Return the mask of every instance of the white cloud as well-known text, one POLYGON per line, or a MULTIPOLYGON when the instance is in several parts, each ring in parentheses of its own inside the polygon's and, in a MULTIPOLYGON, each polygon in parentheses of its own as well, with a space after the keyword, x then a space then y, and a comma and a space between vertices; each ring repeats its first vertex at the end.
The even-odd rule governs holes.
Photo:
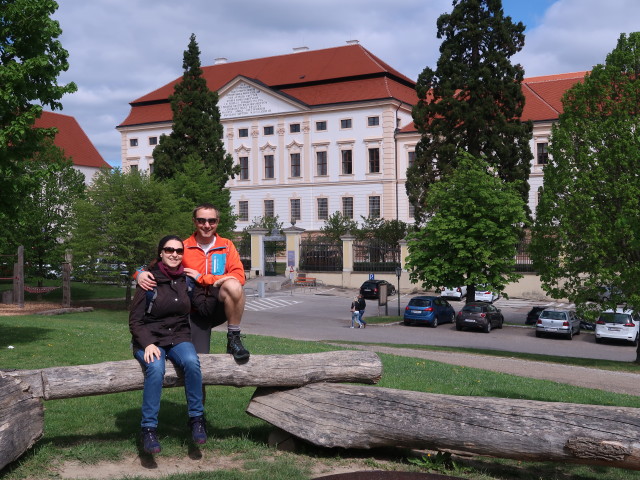
MULTIPOLYGON (((166 0, 58 0, 60 7, 55 16, 63 28, 62 44, 70 53, 70 70, 61 77, 60 82, 75 81, 79 92, 64 98, 64 113, 75 117, 106 160, 114 166, 120 163, 120 140, 115 128, 129 113, 129 102, 179 77, 182 73, 182 56, 192 32, 196 34, 203 65, 210 65, 218 56, 234 61, 291 53, 294 47, 306 46, 313 50, 344 45, 347 40, 357 39, 364 47, 402 73, 415 79, 426 66, 435 67, 440 42, 436 37, 436 21, 439 15, 451 10, 451 0, 326 0, 319 2, 292 0, 273 0, 268 2, 256 0, 190 0, 178 3, 166 0)), ((603 62, 607 53, 613 49, 620 32, 632 32, 640 13, 640 3, 636 0, 558 0, 548 8, 549 0, 526 0, 540 2, 540 11, 533 11, 539 24, 527 32, 526 49, 513 59, 524 65, 528 76, 589 69, 595 63, 603 62)), ((513 11, 519 10, 522 0, 505 0, 513 11)), ((507 11, 517 21, 524 20, 507 11)))

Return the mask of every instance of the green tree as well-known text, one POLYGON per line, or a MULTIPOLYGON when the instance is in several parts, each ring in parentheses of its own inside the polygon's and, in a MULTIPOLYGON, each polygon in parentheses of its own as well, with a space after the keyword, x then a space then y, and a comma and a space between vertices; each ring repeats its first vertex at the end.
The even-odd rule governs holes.
POLYGON ((340 238, 347 234, 356 234, 359 228, 358 222, 357 222, 352 219, 344 216, 341 212, 337 211, 329 216, 320 230, 323 235, 336 243, 341 242, 340 238))
POLYGON ((171 178, 166 180, 165 183, 178 199, 180 215, 185 227, 180 229, 180 234, 185 237, 193 233, 194 227, 191 220, 193 207, 205 203, 211 203, 218 208, 221 220, 217 230, 222 237, 229 237, 235 229, 237 216, 233 213, 230 203, 230 191, 219 184, 211 184, 211 167, 203 167, 201 160, 196 154, 186 156, 182 169, 171 178))
POLYGON ((439 16, 437 23, 437 37, 443 38, 436 70, 427 67, 419 76, 416 87, 419 100, 413 109, 413 120, 422 137, 416 148, 415 162, 408 170, 406 188, 410 201, 415 206, 417 222, 425 221, 433 209, 426 201, 429 189, 440 179, 446 179, 456 169, 460 152, 465 151, 476 157, 483 156, 503 180, 517 183, 525 205, 528 195, 528 179, 532 155, 529 144, 533 124, 519 121, 525 100, 520 86, 525 72, 520 65, 511 65, 510 58, 524 47, 524 24, 514 24, 509 16, 504 16, 501 0, 453 0, 453 12, 439 16))
POLYGON ((3 224, 4 235, 10 245, 23 245, 28 266, 27 275, 37 277, 38 286, 42 286, 42 279, 47 276, 48 265, 57 270, 64 258, 64 251, 68 244, 74 213, 75 204, 84 192, 84 175, 73 167, 73 163, 64 156, 63 152, 49 141, 48 146, 35 155, 34 160, 24 163, 24 172, 23 195, 17 209, 17 214, 4 219, 3 224))
POLYGON ((33 129, 34 122, 41 114, 44 105, 53 110, 62 108, 60 100, 64 94, 74 92, 77 88, 73 83, 58 85, 57 76, 68 69, 68 53, 57 39, 61 33, 59 23, 50 18, 58 6, 54 0, 0 0, 0 79, 0 192, 0 211, 10 215, 16 214, 13 210, 21 201, 25 193, 19 189, 24 183, 17 181, 24 173, 24 162, 32 158, 43 143, 44 138, 54 136, 53 129, 33 129))
MULTIPOLYGON (((605 64, 596 65, 581 83, 576 84, 563 97, 563 111, 553 128, 550 143, 550 160, 544 171, 544 184, 532 233, 531 253, 545 290, 553 297, 570 299, 586 310, 588 299, 596 299, 600 285, 613 287, 611 300, 603 305, 610 307, 626 302, 636 306, 640 305, 640 189, 638 170, 640 160, 640 32, 620 36, 616 47, 606 58, 605 64)), ((591 305, 597 310, 602 305, 591 305)))
POLYGON ((409 228, 407 224, 400 220, 387 220, 380 218, 366 217, 361 217, 363 221, 362 227, 356 231, 356 236, 358 239, 371 238, 375 238, 383 241, 390 245, 396 245, 401 240, 405 238, 408 232, 409 228))
MULTIPOLYGON (((139 172, 124 173, 117 169, 105 170, 99 172, 94 178, 92 185, 87 188, 86 198, 78 202, 76 220, 73 235, 74 264, 78 265, 82 264, 93 267, 99 262, 118 265, 124 264, 129 277, 138 267, 147 265, 157 254, 156 250, 159 239, 168 234, 178 234, 184 226, 183 217, 178 211, 178 200, 167 190, 165 185, 139 172)), ((131 297, 131 284, 127 281, 127 305, 131 297)))
POLYGON ((209 89, 202 75, 199 49, 194 35, 192 33, 188 47, 183 56, 183 80, 176 84, 174 93, 170 98, 173 115, 172 132, 168 135, 163 135, 153 153, 154 163, 154 175, 160 179, 167 179, 176 175, 181 169, 187 158, 199 158, 201 162, 208 170, 208 179, 211 186, 224 187, 227 181, 237 173, 237 166, 234 167, 232 157, 225 152, 223 141, 223 129, 217 104, 219 94, 209 89))
POLYGON ((516 249, 522 224, 526 218, 522 199, 519 194, 515 182, 507 182, 495 175, 490 165, 484 159, 461 153, 457 161, 459 165, 447 178, 433 185, 427 196, 427 201, 436 212, 420 231, 408 234, 409 253, 407 263, 412 281, 421 281, 424 288, 464 285, 468 286, 467 298, 471 300, 475 297, 475 284, 487 284, 501 292, 507 283, 517 280, 522 276, 514 271, 516 249))

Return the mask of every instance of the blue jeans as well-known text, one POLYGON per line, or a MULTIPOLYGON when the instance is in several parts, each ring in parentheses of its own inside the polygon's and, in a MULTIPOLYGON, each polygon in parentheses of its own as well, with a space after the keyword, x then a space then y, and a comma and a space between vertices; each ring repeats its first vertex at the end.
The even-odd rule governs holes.
POLYGON ((199 360, 192 342, 183 342, 171 347, 158 347, 161 353, 161 358, 147 364, 144 359, 144 350, 135 350, 134 356, 144 368, 144 384, 142 406, 142 415, 141 426, 155 428, 158 424, 158 417, 165 369, 166 359, 170 360, 180 369, 184 372, 184 382, 189 418, 204 415, 202 385, 202 378, 199 360))
POLYGON ((356 323, 359 325, 357 326, 361 326, 362 324, 359 318, 359 311, 354 311, 353 313, 352 311, 351 326, 353 328, 354 328, 356 323))
POLYGON ((363 321, 365 310, 360 310, 359 313, 359 319, 358 319, 361 324, 367 323, 363 321))

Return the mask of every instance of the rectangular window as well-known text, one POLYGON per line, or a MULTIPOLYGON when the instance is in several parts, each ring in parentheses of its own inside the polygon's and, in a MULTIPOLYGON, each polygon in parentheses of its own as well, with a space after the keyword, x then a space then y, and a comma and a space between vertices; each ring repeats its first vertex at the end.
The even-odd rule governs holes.
POLYGON ((414 165, 415 161, 415 151, 411 151, 409 152, 408 153, 408 168, 410 168, 414 165))
POLYGON ((264 200, 264 217, 268 217, 272 218, 275 216, 274 213, 274 200, 264 200))
POLYGON ((130 172, 137 172, 138 170, 138 166, 137 164, 133 164, 131 165, 130 166, 130 172))
POLYGON ((370 196, 369 199, 369 217, 372 218, 380 218, 380 197, 378 196, 370 196))
POLYGON ((301 131, 300 128, 300 124, 298 123, 293 123, 295 124, 290 124, 290 133, 298 133, 301 131))
POLYGON ((342 200, 342 213, 344 217, 348 218, 353 219, 353 198, 351 197, 343 197, 342 200))
POLYGON ((291 177, 300 177, 301 175, 301 166, 300 162, 301 162, 299 153, 293 153, 290 155, 291 163, 291 177))
POLYGON ((317 201, 317 216, 319 220, 327 220, 328 218, 328 199, 326 198, 318 198, 317 201))
POLYGON ((375 126, 379 126, 379 117, 377 116, 367 117, 367 126, 371 127, 375 126))
POLYGON ((415 206, 413 203, 409 202, 409 218, 415 218, 415 206))
POLYGON ((274 170, 274 156, 272 155, 265 155, 264 158, 265 178, 267 179, 271 179, 275 177, 274 170))
POLYGON ((133 138, 131 139, 130 140, 130 147, 137 147, 138 145, 138 140, 137 138, 133 138))
POLYGON ((548 164, 548 143, 537 143, 537 164, 544 165, 548 164))
POLYGON ((249 220, 249 216, 248 201, 239 201, 238 207, 238 220, 241 221, 247 221, 249 220))
POLYGON ((327 122, 325 121, 320 121, 316 122, 316 130, 319 131, 326 131, 327 129, 327 122))
POLYGON ((249 178, 249 161, 248 157, 239 157, 240 175, 240 180, 248 180, 249 178))
POLYGON ((352 128, 352 120, 350 119, 343 119, 339 122, 341 122, 341 129, 348 129, 352 128))
POLYGON ((154 172, 154 165, 151 161, 149 164, 149 174, 153 174, 154 172))
POLYGON ((240 138, 247 137, 249 136, 248 129, 249 128, 240 128, 238 131, 238 135, 240 138))
POLYGON ((369 160, 369 173, 380 173, 380 165, 379 148, 368 148, 369 160))
POLYGON ((265 126, 263 131, 265 136, 272 135, 274 134, 274 127, 272 126, 265 126))
POLYGON ((157 145, 158 141, 158 137, 154 136, 153 137, 149 137, 149 145, 157 145))
POLYGON ((290 206, 291 220, 300 220, 301 216, 300 199, 291 199, 290 202, 290 206))
POLYGON ((352 150, 341 150, 342 164, 342 174, 348 175, 353 174, 353 163, 352 150))
POLYGON ((328 171, 327 168, 327 151, 317 151, 316 154, 316 166, 317 164, 316 174, 319 176, 326 176, 328 171))

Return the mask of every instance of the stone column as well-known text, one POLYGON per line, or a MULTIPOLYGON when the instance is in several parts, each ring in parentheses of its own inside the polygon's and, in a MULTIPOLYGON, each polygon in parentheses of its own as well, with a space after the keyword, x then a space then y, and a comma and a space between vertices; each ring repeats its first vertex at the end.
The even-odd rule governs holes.
POLYGON ((269 233, 268 229, 260 228, 248 229, 251 236, 251 272, 257 276, 264 276, 264 237, 269 233))

